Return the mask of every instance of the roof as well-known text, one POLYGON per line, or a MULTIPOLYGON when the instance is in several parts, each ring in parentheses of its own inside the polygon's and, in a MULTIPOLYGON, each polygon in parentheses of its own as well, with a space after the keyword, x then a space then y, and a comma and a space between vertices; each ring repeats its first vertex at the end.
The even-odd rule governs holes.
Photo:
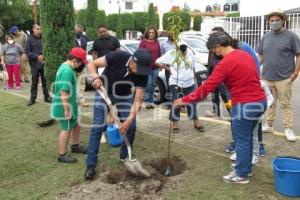
POLYGON ((286 14, 299 13, 300 13, 300 7, 296 8, 294 8, 289 10, 285 10, 284 13, 286 14))

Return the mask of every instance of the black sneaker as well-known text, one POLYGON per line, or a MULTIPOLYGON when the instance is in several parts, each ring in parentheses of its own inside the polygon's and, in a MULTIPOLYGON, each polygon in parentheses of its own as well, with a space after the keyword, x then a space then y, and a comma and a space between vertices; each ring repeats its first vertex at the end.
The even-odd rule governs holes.
POLYGON ((27 104, 27 106, 30 106, 36 103, 36 101, 34 100, 30 100, 27 104))
POLYGON ((74 153, 87 154, 88 148, 82 145, 78 144, 79 145, 72 145, 71 148, 71 152, 74 153))
POLYGON ((59 155, 57 158, 58 163, 59 162, 68 163, 73 164, 71 163, 76 163, 77 161, 78 160, 70 155, 65 155, 67 154, 63 155, 59 155))
POLYGON ((88 166, 84 174, 84 178, 87 180, 93 180, 95 176, 96 172, 95 171, 95 167, 92 166, 88 166))
POLYGON ((50 97, 47 98, 46 99, 45 97, 44 102, 49 103, 50 103, 52 102, 52 98, 50 97))

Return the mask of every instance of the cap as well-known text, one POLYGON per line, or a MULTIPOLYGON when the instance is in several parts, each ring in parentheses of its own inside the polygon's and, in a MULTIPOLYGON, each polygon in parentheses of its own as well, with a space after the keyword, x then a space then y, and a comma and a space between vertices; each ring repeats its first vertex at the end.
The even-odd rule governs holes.
POLYGON ((150 64, 151 66, 152 59, 150 54, 148 50, 144 49, 138 49, 134 52, 133 57, 133 59, 136 63, 137 61, 137 74, 140 75, 148 75, 151 71, 150 64))
POLYGON ((269 20, 271 16, 279 16, 284 20, 282 21, 287 21, 288 17, 287 16, 282 10, 279 9, 270 13, 265 16, 267 19, 268 20, 269 20))
POLYGON ((77 47, 73 48, 72 48, 70 52, 70 54, 78 58, 85 64, 87 64, 86 55, 86 51, 84 49, 77 47))
POLYGON ((10 33, 15 33, 19 31, 19 28, 16 26, 12 26, 9 30, 10 33))

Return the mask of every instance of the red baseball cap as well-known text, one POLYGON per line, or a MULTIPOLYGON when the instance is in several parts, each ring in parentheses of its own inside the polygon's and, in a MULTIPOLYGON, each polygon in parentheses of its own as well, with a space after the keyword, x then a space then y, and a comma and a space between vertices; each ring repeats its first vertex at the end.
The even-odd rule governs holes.
POLYGON ((77 47, 73 48, 72 48, 70 52, 70 54, 78 58, 85 64, 87 64, 86 55, 86 51, 84 49, 77 47))

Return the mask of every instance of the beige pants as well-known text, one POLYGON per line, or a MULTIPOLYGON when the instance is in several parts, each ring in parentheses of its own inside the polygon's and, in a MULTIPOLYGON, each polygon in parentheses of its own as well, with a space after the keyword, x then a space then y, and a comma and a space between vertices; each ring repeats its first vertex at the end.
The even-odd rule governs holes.
POLYGON ((29 78, 31 71, 30 73, 30 68, 27 56, 24 52, 24 54, 22 54, 20 59, 21 63, 20 62, 21 66, 21 80, 25 79, 30 80, 30 76, 29 78))
POLYGON ((267 83, 270 88, 271 89, 274 100, 272 106, 267 110, 266 115, 266 121, 269 126, 273 126, 276 114, 277 100, 279 100, 281 109, 282 109, 283 115, 283 124, 285 128, 289 128, 292 129, 293 127, 293 114, 291 102, 292 90, 292 83, 290 79, 285 79, 287 80, 275 81, 267 81, 267 83))
POLYGON ((78 84, 77 83, 78 87, 78 103, 84 103, 85 101, 84 95, 85 85, 85 74, 83 70, 80 74, 79 72, 77 76, 78 84))

